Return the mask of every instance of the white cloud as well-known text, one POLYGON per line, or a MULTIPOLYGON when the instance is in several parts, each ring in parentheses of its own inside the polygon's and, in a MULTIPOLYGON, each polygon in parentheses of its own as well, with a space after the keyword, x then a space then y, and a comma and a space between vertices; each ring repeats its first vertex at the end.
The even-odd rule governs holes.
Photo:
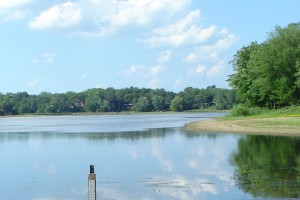
POLYGON ((208 181, 204 182, 204 181, 200 183, 199 186, 201 187, 204 192, 210 193, 214 195, 217 195, 219 192, 216 186, 212 184, 208 184, 208 181))
POLYGON ((177 79, 174 84, 174 86, 175 88, 179 86, 181 83, 182 82, 181 79, 177 79))
POLYGON ((162 69, 162 66, 158 65, 156 66, 155 66, 151 68, 150 69, 150 74, 154 76, 158 74, 162 69))
POLYGON ((80 76, 80 80, 83 80, 87 78, 87 75, 85 74, 83 74, 80 76))
POLYGON ((0 3, 0 10, 5 9, 7 9, 21 6, 25 4, 30 2, 30 0, 1 0, 0 3))
POLYGON ((58 172, 57 171, 56 165, 52 164, 48 165, 46 169, 46 173, 49 175, 54 175, 58 172))
POLYGON ((158 61, 160 63, 164 63, 169 61, 171 57, 172 56, 171 51, 167 50, 167 51, 162 52, 159 54, 158 61))
POLYGON ((54 61, 54 53, 46 53, 42 55, 42 59, 44 62, 51 63, 54 61))
POLYGON ((98 83, 95 87, 96 88, 106 88, 104 84, 102 84, 98 83))
POLYGON ((165 6, 164 4, 165 0, 161 2, 157 0, 148 1, 150 0, 130 0, 128 1, 115 1, 115 11, 112 15, 108 17, 108 21, 109 20, 111 25, 115 26, 119 26, 131 24, 142 24, 140 25, 146 24, 150 21, 154 14, 156 12, 161 9, 165 6))
POLYGON ((94 17, 98 18, 100 23, 107 22, 112 26, 120 26, 132 24, 139 24, 141 25, 146 24, 154 20, 161 11, 165 15, 171 12, 176 12, 181 10, 190 3, 190 0, 126 0, 122 1, 100 0, 91 0, 85 1, 81 0, 82 4, 87 8, 91 9, 91 13, 94 17))
POLYGON ((37 86, 41 81, 40 79, 33 79, 35 80, 31 80, 27 83, 27 87, 32 88, 37 86))
POLYGON ((201 148, 200 146, 197 150, 197 153, 199 157, 204 157, 207 153, 205 148, 201 146, 201 148))
POLYGON ((47 10, 42 12, 41 14, 30 21, 29 24, 30 28, 35 29, 43 29, 60 28, 64 28, 72 26, 79 23, 81 20, 81 10, 80 6, 76 3, 70 2, 70 1, 63 4, 55 5, 47 10))
POLYGON ((213 184, 206 179, 204 178, 194 178, 192 179, 184 176, 178 175, 177 176, 163 177, 156 176, 144 182, 149 186, 147 187, 152 187, 153 191, 157 191, 156 190, 159 185, 159 191, 160 195, 162 195, 166 197, 165 199, 171 198, 172 199, 184 200, 191 199, 204 199, 202 198, 206 196, 206 194, 218 195, 221 189, 217 184, 213 184), (168 185, 168 187, 162 187, 166 185, 168 185))
POLYGON ((181 33, 185 31, 193 25, 195 21, 200 19, 200 11, 198 10, 196 10, 191 12, 183 19, 174 24, 168 25, 167 27, 163 28, 157 28, 153 30, 153 32, 159 35, 166 36, 173 35, 174 33, 177 34, 181 33))
POLYGON ((131 65, 130 68, 122 72, 122 75, 127 76, 133 75, 136 74, 144 69, 144 65, 131 65))
POLYGON ((231 33, 225 28, 224 28, 218 33, 222 36, 223 36, 216 44, 217 47, 221 49, 226 49, 228 48, 234 43, 238 40, 239 40, 239 36, 237 36, 231 33))
POLYGON ((198 25, 200 20, 201 20, 200 15, 200 10, 196 10, 191 12, 183 19, 173 24, 161 28, 157 28, 152 31, 153 36, 141 41, 150 46, 163 46, 167 45, 175 47, 191 44, 199 44, 205 42, 215 34, 216 30, 216 26, 211 26, 207 28, 202 28, 198 25))
POLYGON ((39 60, 35 58, 31 60, 32 65, 33 64, 37 64, 39 61, 39 60))
POLYGON ((200 65, 198 65, 192 69, 188 72, 188 77, 193 76, 195 76, 199 74, 204 74, 205 70, 206 72, 206 67, 202 65, 198 64, 200 65))
POLYGON ((205 66, 199 65, 195 68, 194 72, 197 73, 203 73, 205 70, 206 69, 205 66))
POLYGON ((172 162, 167 159, 164 155, 162 151, 156 142, 155 141, 152 147, 152 156, 157 159, 161 167, 164 171, 171 172, 173 170, 173 166, 172 162))
POLYGON ((55 54, 54 53, 50 53, 49 52, 45 53, 38 58, 33 58, 31 61, 32 64, 37 64, 41 62, 51 63, 53 62, 55 58, 55 54))
POLYGON ((199 165, 197 160, 195 159, 191 159, 188 161, 188 165, 193 169, 197 169, 199 165))
POLYGON ((207 44, 195 47, 193 51, 188 54, 185 59, 185 61, 190 62, 196 62, 200 60, 205 61, 212 61, 216 62, 220 60, 221 54, 223 53, 229 48, 236 42, 239 40, 239 36, 237 36, 229 32, 228 32, 226 28, 222 29, 216 33, 214 42, 211 44, 207 44))
POLYGON ((198 60, 198 56, 194 53, 190 53, 186 58, 185 60, 189 62, 196 62, 198 60))
POLYGON ((161 165, 164 171, 171 172, 173 171, 173 165, 171 161, 163 159, 164 160, 160 160, 161 165))
POLYGON ((41 166, 37 163, 35 163, 33 167, 35 170, 40 170, 41 168, 41 166))
POLYGON ((154 78, 152 79, 151 79, 148 85, 150 89, 151 88, 154 89, 162 87, 160 85, 161 81, 158 79, 154 78))
POLYGON ((79 0, 75 1, 69 1, 65 3, 55 5, 44 11, 38 16, 33 19, 29 22, 29 26, 34 29, 66 28, 71 27, 73 28, 70 35, 75 35, 77 34, 87 36, 102 36, 110 34, 125 26, 137 26, 146 25, 161 20, 163 15, 164 19, 168 16, 172 16, 181 11, 192 1, 190 0, 79 0))
POLYGON ((23 19, 27 16, 27 13, 25 12, 20 11, 16 11, 11 14, 7 16, 2 19, 2 22, 8 22, 15 21, 23 19))
POLYGON ((210 68, 207 72, 207 77, 214 77, 219 75, 225 68, 224 61, 221 61, 217 63, 210 68))
POLYGON ((21 20, 27 17, 29 13, 28 11, 24 9, 24 5, 25 6, 34 0, 0 0, 0 18, 1 16, 0 22, 9 22, 21 20))

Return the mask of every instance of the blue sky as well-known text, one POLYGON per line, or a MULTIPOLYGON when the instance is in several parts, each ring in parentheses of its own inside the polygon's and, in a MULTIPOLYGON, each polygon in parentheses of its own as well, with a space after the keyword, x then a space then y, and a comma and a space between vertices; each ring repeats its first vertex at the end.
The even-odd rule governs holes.
POLYGON ((69 0, 0 0, 0 89, 0 93, 26 91, 30 94, 37 94, 43 91, 55 93, 71 91, 79 92, 92 88, 105 88, 109 87, 120 88, 130 87, 163 88, 169 91, 181 91, 187 87, 205 88, 212 85, 222 88, 228 88, 227 78, 232 72, 232 67, 229 63, 236 51, 253 41, 263 42, 267 37, 267 33, 274 30, 275 25, 285 26, 300 21, 300 0, 279 1, 255 0, 250 1, 232 0, 223 1, 217 0, 69 0))

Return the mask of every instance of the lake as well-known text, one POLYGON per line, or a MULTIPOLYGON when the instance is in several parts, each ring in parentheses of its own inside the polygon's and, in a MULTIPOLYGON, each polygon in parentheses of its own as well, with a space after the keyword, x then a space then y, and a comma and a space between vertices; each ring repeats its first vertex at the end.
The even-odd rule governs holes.
POLYGON ((300 199, 300 138, 294 137, 286 137, 242 135, 215 133, 188 132, 182 127, 187 123, 224 115, 224 113, 183 113, 177 114, 98 115, 88 116, 48 116, 26 117, 0 117, 0 153, 1 163, 0 200, 86 200, 88 192, 87 181, 90 164, 94 165, 97 178, 97 200, 153 200, 240 199, 300 199))

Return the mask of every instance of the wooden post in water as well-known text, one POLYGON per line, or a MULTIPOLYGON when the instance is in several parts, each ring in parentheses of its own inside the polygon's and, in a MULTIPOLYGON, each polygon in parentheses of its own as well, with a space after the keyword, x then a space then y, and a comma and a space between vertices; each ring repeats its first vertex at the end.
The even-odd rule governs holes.
POLYGON ((90 165, 90 174, 88 176, 88 200, 96 200, 96 174, 94 172, 94 165, 90 165))

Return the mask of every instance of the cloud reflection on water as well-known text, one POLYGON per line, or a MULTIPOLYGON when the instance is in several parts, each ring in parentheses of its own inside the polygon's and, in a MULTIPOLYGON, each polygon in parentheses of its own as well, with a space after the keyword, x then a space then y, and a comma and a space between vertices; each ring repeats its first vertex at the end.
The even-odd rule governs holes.
POLYGON ((165 156, 163 150, 160 148, 159 141, 155 140, 157 139, 152 139, 152 156, 157 159, 158 162, 161 167, 164 171, 171 172, 173 169, 173 165, 171 161, 165 156))
MULTIPOLYGON (((19 133, 1 133, 2 144, 11 144, 13 151, 5 148, 7 155, 19 157, 19 160, 14 162, 25 167, 22 172, 17 170, 16 176, 24 177, 24 171, 36 179, 34 190, 29 191, 25 189, 21 191, 25 196, 32 197, 28 200, 79 200, 87 198, 87 165, 95 164, 97 176, 97 195, 102 200, 120 199, 127 200, 167 200, 176 199, 180 200, 213 199, 226 195, 241 195, 234 187, 231 178, 234 169, 230 165, 228 161, 229 156, 233 149, 236 139, 230 136, 219 139, 201 134, 194 134, 186 133, 182 128, 167 128, 163 129, 151 129, 142 131, 99 133, 74 132, 68 133, 49 132, 19 133), (235 194, 230 194, 234 190, 235 194), (34 199, 32 196, 34 191, 34 199)), ((12 165, 8 165, 3 168, 8 169, 12 165)), ((14 182, 9 182, 10 187, 14 182)), ((6 196, 11 195, 6 191, 6 196)))

